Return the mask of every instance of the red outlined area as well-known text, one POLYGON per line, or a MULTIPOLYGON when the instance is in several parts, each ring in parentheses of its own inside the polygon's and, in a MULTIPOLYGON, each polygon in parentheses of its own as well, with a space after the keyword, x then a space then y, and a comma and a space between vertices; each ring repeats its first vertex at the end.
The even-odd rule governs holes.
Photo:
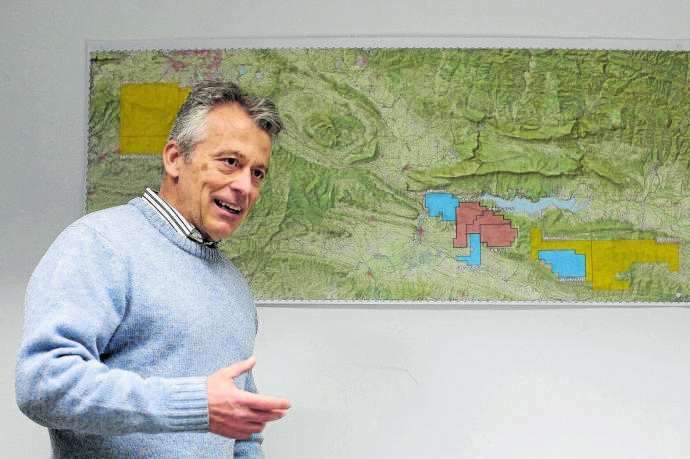
POLYGON ((456 237, 453 241, 453 248, 463 248, 467 247, 468 241, 467 234, 480 234, 482 244, 486 243, 488 247, 510 247, 518 235, 518 229, 511 227, 511 221, 506 219, 502 216, 496 215, 485 207, 476 202, 460 202, 456 208, 456 237))

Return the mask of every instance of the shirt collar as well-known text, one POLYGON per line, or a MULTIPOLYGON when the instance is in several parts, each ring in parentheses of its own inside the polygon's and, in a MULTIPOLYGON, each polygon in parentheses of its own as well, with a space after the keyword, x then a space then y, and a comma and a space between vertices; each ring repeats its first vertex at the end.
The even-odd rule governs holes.
POLYGON ((173 207, 160 197, 157 192, 149 188, 146 188, 143 198, 149 205, 180 234, 202 245, 212 248, 216 248, 220 241, 204 241, 201 233, 173 207))

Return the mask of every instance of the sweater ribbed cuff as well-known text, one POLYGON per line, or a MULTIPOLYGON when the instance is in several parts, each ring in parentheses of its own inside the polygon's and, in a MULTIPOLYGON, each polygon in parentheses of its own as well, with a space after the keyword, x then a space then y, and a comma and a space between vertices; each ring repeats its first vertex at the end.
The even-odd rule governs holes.
POLYGON ((168 419, 170 428, 174 431, 208 431, 209 425, 207 386, 207 377, 176 378, 168 388, 168 393, 164 416, 168 419))

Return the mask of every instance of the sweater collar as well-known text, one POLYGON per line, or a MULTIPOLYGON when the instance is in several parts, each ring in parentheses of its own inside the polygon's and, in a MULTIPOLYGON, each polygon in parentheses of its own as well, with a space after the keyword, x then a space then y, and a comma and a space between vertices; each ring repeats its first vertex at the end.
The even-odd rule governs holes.
POLYGON ((165 238, 183 250, 195 256, 212 261, 219 259, 223 255, 218 247, 211 247, 193 241, 176 230, 162 217, 160 213, 141 197, 136 197, 128 203, 138 209, 154 228, 160 232, 165 238))
POLYGON ((179 233, 197 243, 212 248, 216 248, 220 241, 204 241, 202 235, 199 230, 192 225, 188 220, 183 217, 181 213, 157 194, 159 193, 149 188, 146 188, 143 198, 155 211, 179 233))

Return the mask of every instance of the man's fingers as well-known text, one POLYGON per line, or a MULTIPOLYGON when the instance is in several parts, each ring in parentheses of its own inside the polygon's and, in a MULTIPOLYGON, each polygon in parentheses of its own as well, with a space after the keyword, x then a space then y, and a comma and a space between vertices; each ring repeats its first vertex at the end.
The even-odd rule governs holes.
POLYGON ((229 366, 224 369, 224 376, 231 378, 234 378, 243 374, 251 370, 255 366, 256 362, 256 358, 252 355, 250 358, 236 362, 229 366))
POLYGON ((286 415, 286 410, 274 410, 272 411, 259 411, 255 412, 260 422, 266 423, 278 420, 282 418, 286 415))
POLYGON ((246 373, 252 369, 257 362, 253 356, 248 359, 240 361, 219 370, 209 376, 207 380, 208 403, 209 409, 209 430, 213 433, 231 438, 245 438, 254 433, 261 432, 267 423, 280 419, 286 415, 286 410, 291 407, 291 403, 283 398, 254 393, 236 388, 234 382, 235 378, 246 373))
POLYGON ((284 411, 290 408, 291 404, 288 400, 283 398, 247 392, 244 393, 243 401, 246 406, 252 410, 268 412, 278 410, 284 411))
POLYGON ((241 439, 248 438, 251 434, 261 432, 267 423, 278 420, 285 416, 286 410, 277 410, 267 411, 250 409, 246 407, 244 409, 236 413, 232 417, 232 421, 227 423, 222 421, 216 423, 212 416, 210 422, 210 431, 216 434, 232 438, 241 439))

